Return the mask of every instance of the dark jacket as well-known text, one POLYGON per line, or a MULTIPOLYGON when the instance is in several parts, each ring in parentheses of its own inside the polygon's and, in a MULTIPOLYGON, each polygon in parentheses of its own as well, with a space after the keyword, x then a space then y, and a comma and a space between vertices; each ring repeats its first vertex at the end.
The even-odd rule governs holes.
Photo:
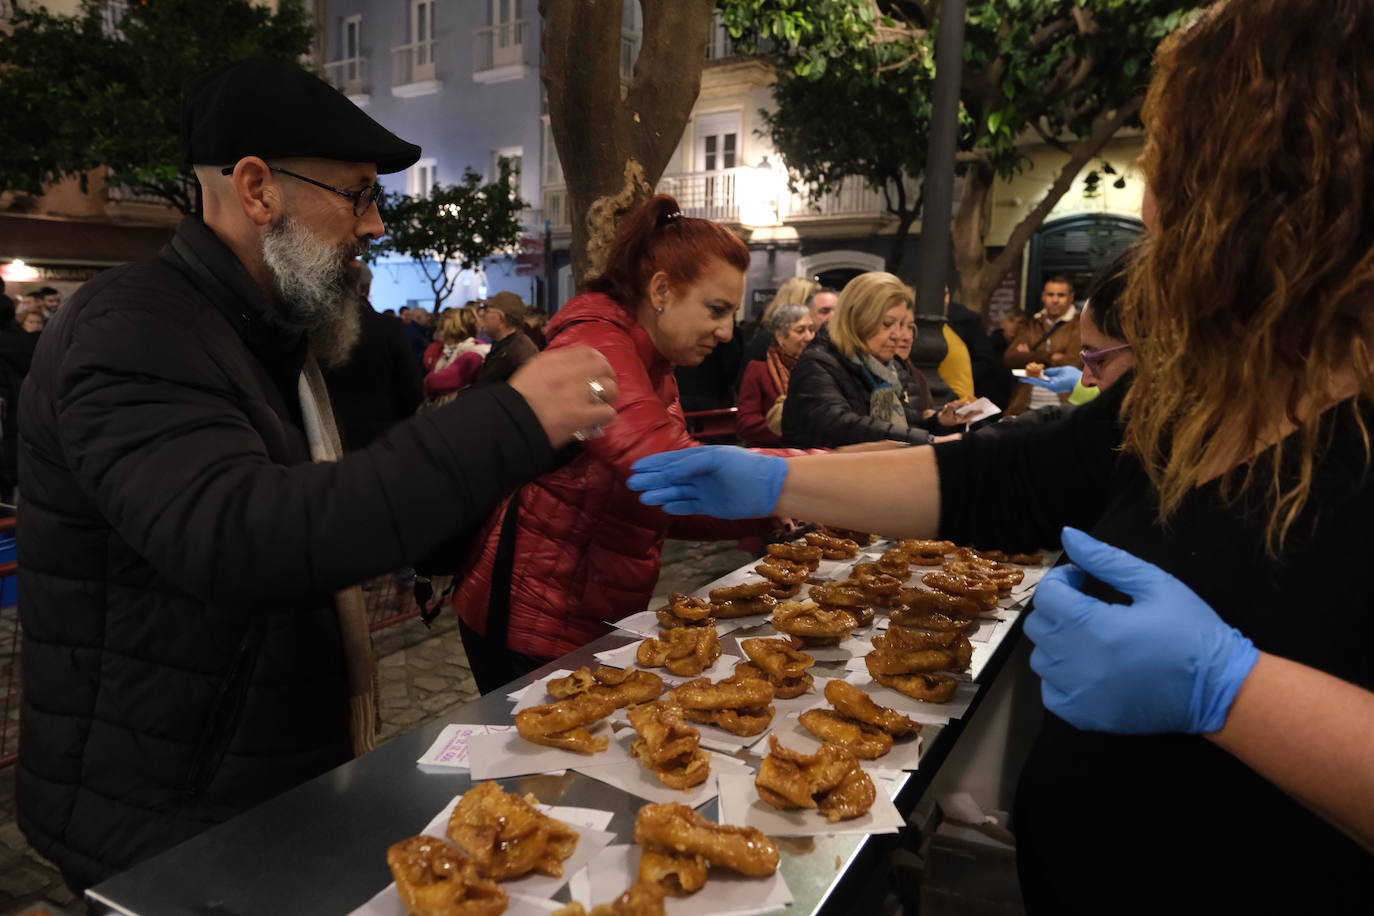
POLYGON ((769 369, 767 358, 750 362, 741 381, 736 417, 736 433, 742 444, 751 447, 776 447, 782 445, 782 439, 770 430, 767 423, 767 416, 781 394, 769 369))
POLYGON ((950 327, 965 344, 969 352, 975 392, 977 397, 989 397, 998 389, 999 381, 1008 373, 1001 362, 1001 355, 995 352, 985 328, 984 316, 959 303, 951 302, 948 307, 947 321, 950 327))
POLYGON ((688 413, 734 407, 740 372, 740 362, 744 347, 742 336, 737 330, 729 341, 719 343, 701 363, 695 366, 680 366, 675 369, 683 409, 688 413))
POLYGON ((479 373, 477 382, 482 385, 506 381, 527 361, 537 355, 539 351, 532 340, 524 333, 517 331, 499 341, 493 342, 479 373))
POLYGON ((366 447, 398 422, 413 415, 422 400, 422 376, 413 354, 403 323, 397 317, 379 314, 366 300, 360 299, 360 337, 348 362, 342 366, 323 371, 345 451, 350 451, 366 447))
POLYGON ((19 396, 23 380, 27 376, 41 332, 26 332, 11 320, 0 332, 0 398, 5 399, 0 421, 3 425, 3 436, 0 448, 0 485, 5 495, 9 495, 17 483, 18 413, 19 396))
MULTIPOLYGON (((906 429, 869 415, 872 386, 863 370, 839 352, 831 340, 828 325, 823 327, 799 359, 790 379, 782 419, 783 443, 792 448, 834 448, 846 445, 884 440, 892 440, 926 445, 931 439, 920 411, 908 402, 906 413, 909 425, 906 429)), ((899 373, 903 378, 903 395, 909 386, 906 367, 899 362, 899 373)))
POLYGON ((274 309, 236 258, 199 219, 187 218, 160 257, 105 272, 83 286, 43 333, 22 398, 20 560, 23 692, 17 788, 19 826, 37 851, 57 863, 74 889, 97 882, 349 759, 346 671, 332 597, 337 589, 404 566, 490 512, 501 497, 552 465, 550 444, 526 402, 505 385, 461 396, 452 405, 399 424, 373 446, 335 463, 311 463, 296 393, 306 342, 273 320, 274 309))

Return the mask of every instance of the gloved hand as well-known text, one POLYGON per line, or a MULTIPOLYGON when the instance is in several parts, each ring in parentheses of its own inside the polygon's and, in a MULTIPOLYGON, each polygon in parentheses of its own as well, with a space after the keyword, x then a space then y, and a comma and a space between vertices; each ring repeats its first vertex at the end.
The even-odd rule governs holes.
POLYGON ((1043 372, 1045 378, 1039 378, 1028 376, 1018 377, 1018 381, 1027 384, 1045 388, 1055 393, 1063 394, 1072 392, 1082 376, 1082 371, 1072 366, 1046 368, 1043 372))
POLYGON ((627 486, 641 492, 640 501, 648 505, 661 506, 666 512, 676 515, 706 515, 729 520, 773 516, 789 468, 785 459, 730 446, 700 446, 648 456, 635 463, 627 486))
POLYGON ((1025 633, 1035 644, 1030 666, 1041 678, 1044 706, 1077 727, 1089 730, 1133 734, 1214 732, 1222 728, 1239 689, 1259 658, 1259 651, 1245 636, 1226 624, 1186 585, 1157 567, 1072 528, 1064 528, 1062 544, 1075 565, 1056 568, 1046 575, 1035 593, 1035 608, 1025 623, 1025 633), (1081 588, 1088 574, 1132 598, 1131 606, 1104 603, 1082 593, 1081 588))

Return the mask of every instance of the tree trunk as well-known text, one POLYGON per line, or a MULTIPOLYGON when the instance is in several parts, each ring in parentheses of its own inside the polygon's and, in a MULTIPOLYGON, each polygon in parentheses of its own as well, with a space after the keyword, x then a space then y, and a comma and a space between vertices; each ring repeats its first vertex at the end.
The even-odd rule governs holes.
POLYGON ((1070 189, 1084 167, 1097 156, 1118 130, 1132 119, 1140 109, 1143 99, 1138 98, 1119 109, 1098 114, 1090 133, 1069 148, 1069 159, 1061 168, 1046 194, 1011 232, 1006 247, 995 257, 989 260, 985 243, 987 201, 995 177, 991 168, 981 163, 971 166, 965 181, 964 194, 952 229, 961 284, 962 303, 983 314, 1002 277, 1015 265, 1021 252, 1057 204, 1070 189))
POLYGON ((960 283, 959 295, 957 301, 980 313, 984 311, 992 290, 985 287, 987 260, 985 239, 987 203, 995 181, 995 174, 990 166, 983 162, 976 162, 968 168, 963 184, 962 192, 951 230, 956 268, 960 283))
POLYGON ((888 272, 901 277, 900 269, 903 263, 905 252, 905 244, 909 237, 911 227, 918 215, 916 210, 912 209, 895 214, 898 221, 894 234, 891 238, 886 268, 888 272))
POLYGON ((651 194, 677 146, 698 94, 713 6, 712 0, 640 0, 644 24, 640 52, 629 87, 622 93, 619 65, 623 0, 540 0, 544 61, 542 68, 553 136, 566 179, 572 235, 573 276, 580 282, 599 272, 619 222, 634 206, 651 194))

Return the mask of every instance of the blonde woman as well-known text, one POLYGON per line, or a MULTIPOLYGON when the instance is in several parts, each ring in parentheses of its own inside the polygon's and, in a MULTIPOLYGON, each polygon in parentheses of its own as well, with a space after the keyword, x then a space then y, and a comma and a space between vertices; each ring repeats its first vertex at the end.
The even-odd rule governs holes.
POLYGON ((926 417, 927 404, 910 401, 911 372, 897 353, 914 325, 914 291, 894 275, 883 272, 868 272, 852 279, 841 293, 834 317, 817 332, 814 343, 803 352, 792 372, 782 416, 782 440, 788 446, 802 448, 828 448, 887 440, 915 444, 929 444, 933 432, 946 431, 940 420, 954 424, 952 412, 926 417))
POLYGON ((439 336, 443 348, 434 368, 424 379, 427 406, 435 406, 447 402, 460 390, 474 383, 490 346, 477 341, 478 321, 475 308, 464 307, 447 311, 441 322, 439 336))

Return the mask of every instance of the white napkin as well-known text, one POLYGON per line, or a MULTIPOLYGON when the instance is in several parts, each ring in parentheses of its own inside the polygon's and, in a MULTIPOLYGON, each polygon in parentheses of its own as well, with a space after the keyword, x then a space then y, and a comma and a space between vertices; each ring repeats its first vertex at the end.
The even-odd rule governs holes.
MULTIPOLYGON (((607 752, 588 754, 531 743, 514 731, 506 733, 469 736, 467 745, 471 775, 474 781, 561 771, 565 769, 591 767, 620 762, 628 759, 628 753, 619 742, 611 739, 607 752)), ((613 737, 610 722, 603 720, 587 728, 593 736, 613 737)))
POLYGON ((752 776, 728 773, 719 776, 721 822, 744 826, 756 827, 771 837, 897 833, 905 824, 905 820, 897 810, 886 790, 877 791, 875 800, 869 811, 858 817, 832 823, 816 809, 778 810, 760 799, 752 776))
MULTIPOLYGON (((543 903, 586 866, 615 839, 615 835, 589 826, 587 822, 609 825, 614 813, 589 809, 540 805, 535 806, 542 812, 577 829, 580 837, 573 855, 563 862, 563 877, 556 878, 534 873, 501 883, 512 900, 507 913, 548 913, 557 908, 558 904, 544 908, 543 903)), ((391 883, 361 907, 354 911, 350 916, 407 916, 407 909, 402 903, 395 884, 391 883)), ((449 818, 462 796, 458 795, 451 801, 418 833, 439 838, 446 838, 449 818)))
MULTIPOLYGON (((779 870, 769 877, 746 877, 724 868, 713 868, 703 889, 687 897, 666 897, 667 916, 746 916, 774 911, 790 904, 793 898, 779 870)), ((604 849, 585 870, 574 877, 569 886, 573 899, 590 905, 610 902, 638 881, 639 846, 615 845, 604 849)))

